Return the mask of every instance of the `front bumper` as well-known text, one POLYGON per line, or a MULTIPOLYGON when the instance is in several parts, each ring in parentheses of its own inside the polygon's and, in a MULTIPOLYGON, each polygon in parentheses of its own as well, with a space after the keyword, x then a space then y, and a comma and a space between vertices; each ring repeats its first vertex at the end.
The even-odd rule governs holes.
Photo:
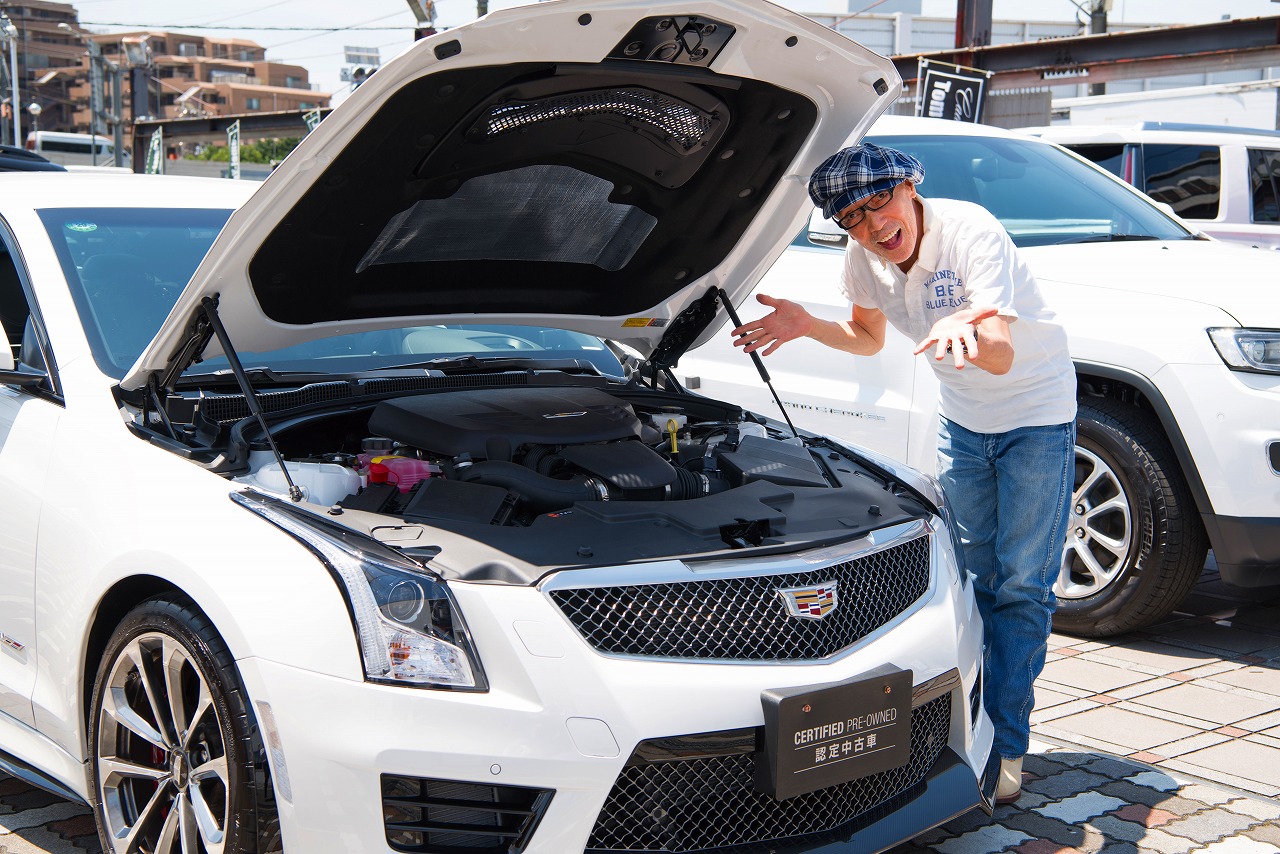
MULTIPOLYGON (((754 730, 763 726, 762 690, 856 679, 886 665, 912 670, 915 687, 932 685, 948 707, 929 764, 920 774, 839 826, 790 823, 763 851, 876 851, 929 829, 983 802, 978 785, 990 751, 992 728, 980 706, 981 625, 969 591, 934 541, 931 587, 910 611, 836 658, 820 662, 699 662, 603 655, 589 648, 542 590, 492 585, 453 585, 492 687, 485 693, 446 692, 352 682, 260 659, 241 660, 242 675, 259 711, 267 704, 278 729, 278 754, 272 757, 285 849, 317 854, 414 850, 390 844, 384 802, 386 777, 455 781, 474 787, 510 787, 528 791, 540 814, 522 849, 527 854, 559 854, 590 849, 603 813, 636 748, 644 742, 702 733, 754 730), (796 826, 825 834, 796 836, 796 826), (552 793, 539 803, 538 792, 552 793)), ((757 845, 733 843, 730 850, 763 850, 757 845)), ((717 820, 708 806, 706 821, 717 820)))
POLYGON ((1214 549, 1214 556, 1223 580, 1238 587, 1253 587, 1280 584, 1280 517, 1236 518, 1203 513, 1202 518, 1214 549))

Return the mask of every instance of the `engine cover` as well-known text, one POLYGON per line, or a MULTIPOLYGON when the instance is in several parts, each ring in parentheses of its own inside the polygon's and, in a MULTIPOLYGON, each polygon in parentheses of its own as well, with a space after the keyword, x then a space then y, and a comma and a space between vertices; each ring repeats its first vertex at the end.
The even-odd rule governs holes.
POLYGON ((466 453, 478 458, 489 458, 494 447, 513 449, 523 445, 572 445, 640 437, 640 423, 630 405, 594 388, 513 388, 428 394, 385 401, 376 406, 368 424, 373 433, 413 447, 449 456, 466 453))

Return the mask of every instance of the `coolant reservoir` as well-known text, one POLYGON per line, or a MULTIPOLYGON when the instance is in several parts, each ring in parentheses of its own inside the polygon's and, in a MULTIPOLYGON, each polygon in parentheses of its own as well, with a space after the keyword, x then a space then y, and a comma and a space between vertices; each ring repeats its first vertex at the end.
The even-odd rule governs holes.
POLYGON ((378 463, 386 467, 388 474, 387 481, 396 485, 401 493, 407 492, 422 479, 437 476, 441 473, 441 469, 438 465, 414 458, 395 456, 381 456, 372 458, 372 463, 378 463))
MULTIPOLYGON (((332 505, 352 494, 358 492, 361 486, 361 479, 353 469, 334 463, 291 462, 287 462, 288 473, 294 484, 301 488, 305 499, 315 504, 332 505)), ((234 479, 236 482, 287 497, 288 486, 279 463, 273 460, 254 469, 251 473, 234 479)), ((255 463, 251 453, 250 464, 255 463)))

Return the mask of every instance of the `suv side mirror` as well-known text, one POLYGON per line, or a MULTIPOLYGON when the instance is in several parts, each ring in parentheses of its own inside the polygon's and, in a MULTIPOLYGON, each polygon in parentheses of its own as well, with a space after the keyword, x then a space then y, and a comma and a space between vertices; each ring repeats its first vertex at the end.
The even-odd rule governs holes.
POLYGON ((809 242, 819 246, 842 249, 846 247, 848 242, 848 234, 833 221, 825 218, 821 210, 815 208, 810 218, 807 234, 809 242))

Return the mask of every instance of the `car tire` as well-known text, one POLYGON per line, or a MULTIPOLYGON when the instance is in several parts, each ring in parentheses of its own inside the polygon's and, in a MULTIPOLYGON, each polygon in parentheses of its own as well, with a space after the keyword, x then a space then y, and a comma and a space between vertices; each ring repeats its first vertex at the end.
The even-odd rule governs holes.
POLYGON ((194 605, 175 595, 144 601, 124 618, 108 640, 93 688, 89 736, 91 791, 101 843, 105 854, 142 851, 158 854, 225 854, 279 850, 278 825, 257 727, 233 658, 209 620, 194 605))
POLYGON ((1134 406, 1106 398, 1090 398, 1079 402, 1074 486, 1061 572, 1054 588, 1059 603, 1052 622, 1056 631, 1087 637, 1112 636, 1147 626, 1165 616, 1184 598, 1201 574, 1207 554, 1207 537, 1199 521, 1193 501, 1168 442, 1151 416, 1134 406))

